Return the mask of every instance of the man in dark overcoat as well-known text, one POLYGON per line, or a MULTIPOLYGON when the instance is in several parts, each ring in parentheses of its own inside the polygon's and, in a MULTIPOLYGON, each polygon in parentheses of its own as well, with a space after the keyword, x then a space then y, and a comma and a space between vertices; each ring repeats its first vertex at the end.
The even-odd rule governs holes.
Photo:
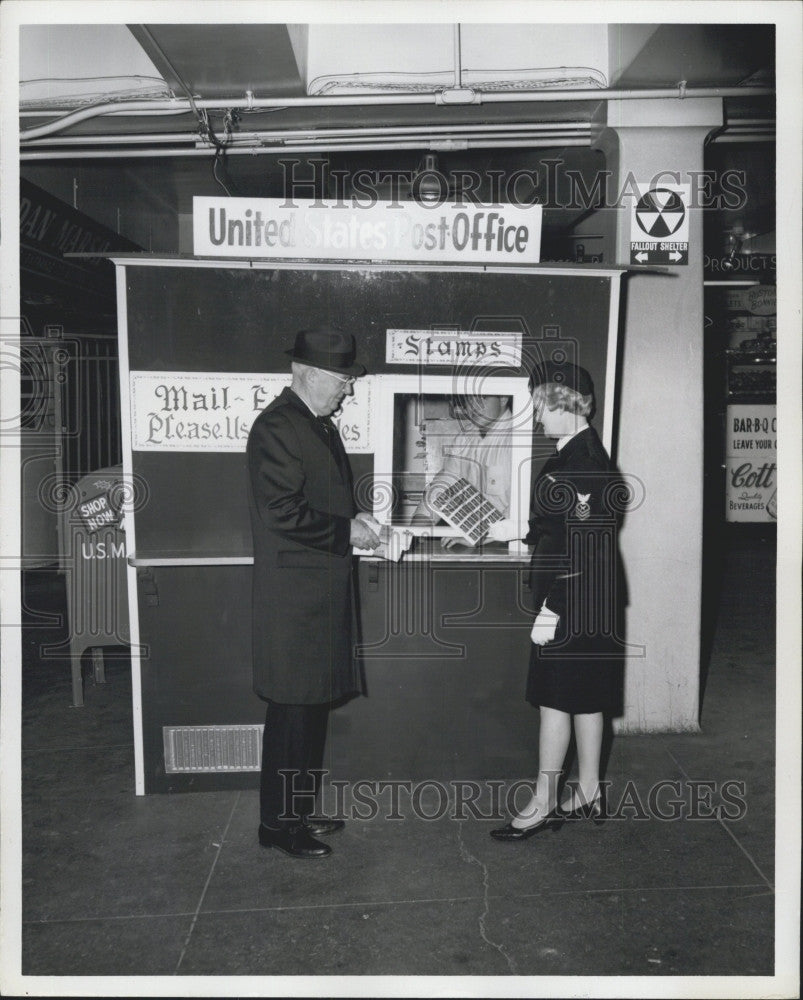
POLYGON ((332 417, 365 369, 355 361, 354 338, 332 327, 298 332, 292 351, 292 383, 259 415, 251 428, 247 448, 254 557, 253 584, 253 683, 255 692, 267 702, 262 756, 259 841, 264 847, 275 847, 296 858, 324 857, 332 852, 329 845, 315 838, 341 829, 344 821, 315 817, 329 712, 333 705, 361 692, 361 679, 354 653, 352 547, 375 548, 380 540, 371 525, 378 527, 369 515, 355 513, 349 460, 332 417))

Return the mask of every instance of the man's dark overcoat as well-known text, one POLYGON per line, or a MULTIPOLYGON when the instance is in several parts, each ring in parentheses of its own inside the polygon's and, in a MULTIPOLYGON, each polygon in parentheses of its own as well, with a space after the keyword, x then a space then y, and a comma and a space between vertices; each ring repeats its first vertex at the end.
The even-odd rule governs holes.
POLYGON ((286 704, 321 704, 335 701, 361 691, 360 676, 353 649, 353 588, 350 520, 355 515, 350 465, 338 432, 329 418, 317 418, 289 387, 256 418, 248 438, 247 459, 250 483, 249 499, 254 547, 253 594, 253 687, 258 696, 286 704))

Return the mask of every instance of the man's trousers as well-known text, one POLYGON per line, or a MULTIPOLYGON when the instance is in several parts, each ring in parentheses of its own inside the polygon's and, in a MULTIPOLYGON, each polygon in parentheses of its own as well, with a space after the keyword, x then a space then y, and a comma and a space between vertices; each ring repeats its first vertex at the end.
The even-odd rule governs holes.
POLYGON ((293 705, 268 701, 263 739, 260 796, 260 818, 263 825, 272 829, 298 824, 306 817, 314 814, 321 783, 321 774, 330 705, 293 705))

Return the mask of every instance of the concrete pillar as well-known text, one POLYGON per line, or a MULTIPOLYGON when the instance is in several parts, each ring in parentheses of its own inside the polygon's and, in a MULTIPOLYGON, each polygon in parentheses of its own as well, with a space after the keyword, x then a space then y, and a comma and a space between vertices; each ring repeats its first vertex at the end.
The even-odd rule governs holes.
MULTIPOLYGON (((669 268, 667 274, 637 274, 626 280, 618 429, 615 457, 621 471, 641 478, 645 493, 643 505, 626 517, 620 547, 628 584, 627 641, 644 646, 644 656, 627 658, 625 670, 625 714, 616 726, 619 732, 697 731, 698 727, 700 660, 703 458, 703 209, 690 207, 689 264, 669 268)), ((677 172, 680 183, 696 184, 692 173, 702 171, 704 138, 722 122, 721 100, 609 101, 606 127, 600 132, 599 145, 608 154, 611 190, 624 194, 616 211, 616 263, 629 265, 631 205, 627 180, 648 184, 662 171, 677 172)))

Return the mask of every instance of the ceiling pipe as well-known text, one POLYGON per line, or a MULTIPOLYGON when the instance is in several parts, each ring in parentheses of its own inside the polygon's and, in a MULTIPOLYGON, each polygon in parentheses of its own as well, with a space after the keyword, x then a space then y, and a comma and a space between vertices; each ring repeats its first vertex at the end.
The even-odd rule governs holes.
MULTIPOLYGON (((311 136, 304 138, 288 138, 281 136, 253 133, 239 136, 237 141, 226 144, 225 150, 230 151, 236 148, 248 148, 267 143, 285 146, 290 149, 302 141, 316 146, 331 145, 349 147, 356 142, 377 141, 388 142, 397 140, 414 139, 419 146, 439 142, 459 142, 477 139, 481 135, 443 135, 431 132, 414 136, 372 136, 365 134, 351 137, 311 136)), ((68 147, 79 149, 84 146, 111 146, 180 143, 189 144, 198 142, 198 137, 192 134, 176 133, 175 134, 119 135, 87 136, 83 140, 69 137, 55 137, 26 144, 25 148, 29 150, 68 147)), ((558 145, 564 138, 583 138, 590 141, 590 132, 586 130, 571 130, 558 133, 527 132, 521 133, 507 133, 500 135, 499 139, 522 140, 542 138, 558 145)), ((203 148, 214 149, 211 144, 205 144, 203 148)))
MULTIPOLYGON (((461 136, 482 133, 502 133, 510 137, 518 135, 559 137, 563 135, 573 136, 590 135, 591 125, 585 122, 566 122, 562 123, 533 125, 514 124, 484 124, 439 125, 435 131, 430 129, 424 132, 421 126, 395 126, 383 127, 373 132, 366 127, 350 128, 297 129, 293 130, 240 132, 234 133, 233 142, 254 140, 265 141, 287 141, 333 139, 348 141, 353 138, 368 138, 373 134, 378 138, 385 139, 416 136, 426 141, 447 136, 461 136)), ((196 142, 199 136, 193 132, 175 132, 171 133, 108 134, 98 135, 91 134, 54 137, 31 140, 26 144, 28 148, 47 147, 60 145, 145 143, 150 142, 196 142)))
MULTIPOLYGON (((48 118, 53 119, 54 115, 60 114, 63 109, 57 110, 53 108, 44 111, 41 107, 35 109, 25 106, 21 106, 19 110, 19 118, 48 118)), ((150 111, 147 117, 168 117, 174 115, 183 115, 188 113, 188 109, 183 108, 181 109, 172 109, 157 111, 150 111)), ((118 113, 117 117, 123 118, 127 116, 141 116, 142 112, 132 111, 123 111, 118 113)), ((159 99, 167 101, 167 97, 159 99)))
MULTIPOLYGON (((396 138, 355 140, 353 144, 342 142, 333 148, 351 151, 373 151, 403 149, 420 150, 424 148, 439 152, 459 151, 474 149, 586 147, 590 142, 588 134, 571 134, 511 137, 494 135, 438 139, 433 135, 416 139, 396 138)), ((209 156, 213 146, 200 144, 195 136, 182 136, 178 139, 196 142, 194 146, 165 146, 150 150, 136 149, 124 150, 109 148, 97 150, 66 148, 39 149, 32 144, 20 151, 20 160, 25 161, 96 159, 155 158, 190 156, 209 156)), ((282 143, 277 145, 259 144, 227 147, 227 155, 252 155, 320 152, 333 149, 331 141, 299 142, 282 143)), ((736 131, 718 134, 710 139, 710 143, 774 142, 775 132, 736 131)), ((117 137, 109 137, 110 144, 116 144, 117 137)))
POLYGON ((458 91, 443 90, 434 94, 353 95, 260 99, 201 99, 189 100, 109 102, 75 110, 44 125, 20 131, 21 142, 54 134, 80 122, 92 118, 132 111, 146 115, 150 112, 241 109, 254 110, 276 108, 415 105, 458 106, 494 103, 544 103, 613 100, 712 98, 773 96, 775 88, 757 87, 735 87, 687 88, 682 84, 677 87, 634 90, 601 89, 581 90, 546 90, 519 92, 482 92, 463 88, 458 91))
MULTIPOLYGON (((76 151, 67 149, 41 150, 21 149, 19 159, 24 162, 40 161, 98 159, 123 159, 201 156, 209 158, 212 146, 175 148, 165 147, 149 150, 138 149, 132 150, 109 149, 76 151)), ((489 136, 487 140, 471 139, 462 141, 459 150, 513 148, 548 148, 589 147, 589 138, 568 138, 556 143, 554 139, 520 139, 502 140, 489 136)), ((294 145, 234 147, 228 149, 226 155, 251 155, 320 152, 326 145, 294 145)), ((370 151, 408 149, 420 151, 428 142, 394 141, 385 143, 374 142, 360 143, 348 147, 349 151, 370 151)), ((436 143, 433 148, 438 152, 449 152, 436 143)))
MULTIPOLYGON (((386 138, 379 136, 365 136, 339 140, 310 138, 287 141, 271 137, 258 137, 225 146, 225 153, 240 152, 258 152, 268 147, 290 152, 303 148, 345 152, 357 148, 422 148, 445 152, 466 149, 479 144, 488 147, 506 145, 526 145, 536 142, 546 147, 559 147, 570 140, 579 140, 586 145, 590 144, 590 133, 574 131, 557 135, 534 134, 486 136, 479 135, 463 136, 440 136, 433 134, 411 137, 386 138)), ((79 143, 54 141, 25 145, 24 151, 71 151, 76 155, 91 149, 129 147, 133 150, 151 146, 156 149, 169 146, 176 148, 198 148, 214 153, 215 147, 192 136, 155 136, 151 137, 107 136, 100 142, 79 143)))
POLYGON ((483 93, 479 103, 503 103, 551 101, 569 101, 578 99, 577 95, 582 95, 581 100, 603 99, 608 100, 673 99, 744 97, 775 96, 775 89, 770 87, 686 87, 684 82, 675 87, 628 90, 605 89, 578 91, 567 90, 557 92, 542 90, 524 93, 491 91, 483 93))

